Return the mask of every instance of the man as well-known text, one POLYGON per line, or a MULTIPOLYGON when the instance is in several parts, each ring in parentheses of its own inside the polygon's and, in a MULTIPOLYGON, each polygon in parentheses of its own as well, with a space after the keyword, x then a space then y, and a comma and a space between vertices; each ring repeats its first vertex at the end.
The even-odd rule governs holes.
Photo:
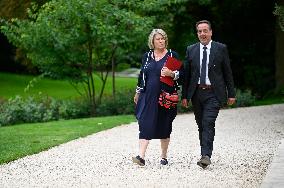
POLYGON ((211 40, 212 32, 211 23, 205 19, 196 23, 197 36, 198 36, 200 42, 187 47, 185 66, 185 78, 182 91, 182 104, 184 107, 188 107, 188 101, 191 100, 196 122, 198 126, 200 144, 201 148, 201 158, 197 163, 200 167, 205 168, 211 164, 211 157, 213 149, 213 144, 215 133, 215 122, 221 107, 225 104, 231 105, 235 103, 235 93, 232 72, 228 53, 226 45, 211 40))

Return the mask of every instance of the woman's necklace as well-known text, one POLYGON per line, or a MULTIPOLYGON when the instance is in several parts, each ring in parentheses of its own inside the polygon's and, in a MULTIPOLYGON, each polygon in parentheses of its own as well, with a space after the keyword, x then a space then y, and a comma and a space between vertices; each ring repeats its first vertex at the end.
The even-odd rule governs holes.
POLYGON ((163 50, 162 52, 157 53, 157 50, 155 53, 155 50, 153 55, 154 55, 153 59, 154 57, 155 61, 159 61, 160 60, 164 57, 167 52, 167 50, 163 50))

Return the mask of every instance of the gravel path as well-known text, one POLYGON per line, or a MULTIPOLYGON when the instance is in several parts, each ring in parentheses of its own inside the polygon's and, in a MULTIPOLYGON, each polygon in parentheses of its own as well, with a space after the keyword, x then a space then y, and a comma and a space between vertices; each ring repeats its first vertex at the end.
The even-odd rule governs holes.
POLYGON ((137 123, 131 123, 66 143, 35 155, 29 156, 0 166, 0 188, 35 187, 167 187, 220 188, 259 187, 275 152, 284 136, 284 104, 267 106, 221 110, 216 123, 215 147, 213 152, 212 163, 205 171, 195 164, 199 158, 199 144, 197 128, 193 114, 178 115, 174 122, 172 137, 169 150, 169 166, 163 166, 159 165, 160 146, 158 140, 152 140, 147 151, 146 167, 139 167, 131 163, 131 157, 138 153, 138 128, 137 123))

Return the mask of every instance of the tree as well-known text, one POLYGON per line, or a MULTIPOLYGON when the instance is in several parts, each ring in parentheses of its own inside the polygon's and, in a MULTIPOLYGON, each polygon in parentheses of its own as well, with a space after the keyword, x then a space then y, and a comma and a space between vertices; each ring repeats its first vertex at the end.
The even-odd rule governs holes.
MULTIPOLYGON (((252 90, 253 94, 259 97, 265 96, 267 92, 275 88, 275 18, 272 13, 274 6, 274 1, 239 0, 235 0, 233 4, 231 0, 211 0, 202 4, 197 1, 194 2, 190 1, 185 5, 185 10, 183 14, 178 14, 179 18, 177 30, 182 32, 177 33, 178 37, 181 36, 181 42, 186 40, 188 44, 196 43, 195 22, 202 19, 207 19, 211 21, 213 29, 213 40, 225 43, 228 47, 230 55, 232 69, 234 76, 235 86, 240 89, 248 89, 252 90), (185 28, 185 32, 180 30, 185 28)), ((184 48, 182 52, 186 52, 184 48)))
POLYGON ((282 0, 278 0, 276 5, 275 8, 274 14, 278 17, 278 22, 276 25, 276 36, 275 34, 276 40, 276 47, 275 54, 276 60, 275 58, 276 70, 275 76, 276 78, 276 92, 278 92, 282 90, 284 90, 284 52, 283 54, 284 48, 284 1, 282 0))
MULTIPOLYGON (((10 44, 5 36, 1 33, 0 34, 0 59, 1 57, 0 66, 0 71, 19 72, 24 73, 22 72, 31 73, 35 73, 38 71, 37 70, 26 57, 24 53, 23 53, 21 49, 17 48, 10 44)), ((27 8, 29 8, 32 2, 36 2, 37 4, 41 5, 50 0, 0 0, 0 17, 6 19, 17 18, 24 19, 22 18, 27 18, 27 8)))
MULTIPOLYGON (((112 1, 102 0, 98 1, 84 0, 71 0, 67 1, 61 0, 51 1, 43 5, 40 9, 36 6, 29 10, 29 18, 24 20, 12 19, 11 22, 6 22, 1 28, 2 31, 14 45, 25 50, 29 59, 39 68, 42 73, 54 78, 66 79, 82 94, 86 95, 95 112, 96 100, 95 84, 93 74, 96 67, 101 67, 102 71, 106 69, 112 59, 117 48, 121 48, 128 47, 129 51, 132 45, 143 39, 144 33, 150 30, 152 23, 152 18, 143 17, 128 8, 134 5, 133 0, 131 4, 126 1, 112 1), (84 92, 80 89, 83 85, 84 92)), ((102 76, 102 80, 105 81, 106 77, 102 76)))

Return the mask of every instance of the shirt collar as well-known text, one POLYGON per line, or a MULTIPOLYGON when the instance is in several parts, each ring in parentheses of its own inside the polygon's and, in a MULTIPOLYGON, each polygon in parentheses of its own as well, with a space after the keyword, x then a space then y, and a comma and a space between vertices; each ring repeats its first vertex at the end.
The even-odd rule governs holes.
MULTIPOLYGON (((209 49, 210 51, 212 41, 211 39, 210 41, 206 46, 208 51, 209 49)), ((204 45, 200 43, 200 48, 203 49, 204 45)))

